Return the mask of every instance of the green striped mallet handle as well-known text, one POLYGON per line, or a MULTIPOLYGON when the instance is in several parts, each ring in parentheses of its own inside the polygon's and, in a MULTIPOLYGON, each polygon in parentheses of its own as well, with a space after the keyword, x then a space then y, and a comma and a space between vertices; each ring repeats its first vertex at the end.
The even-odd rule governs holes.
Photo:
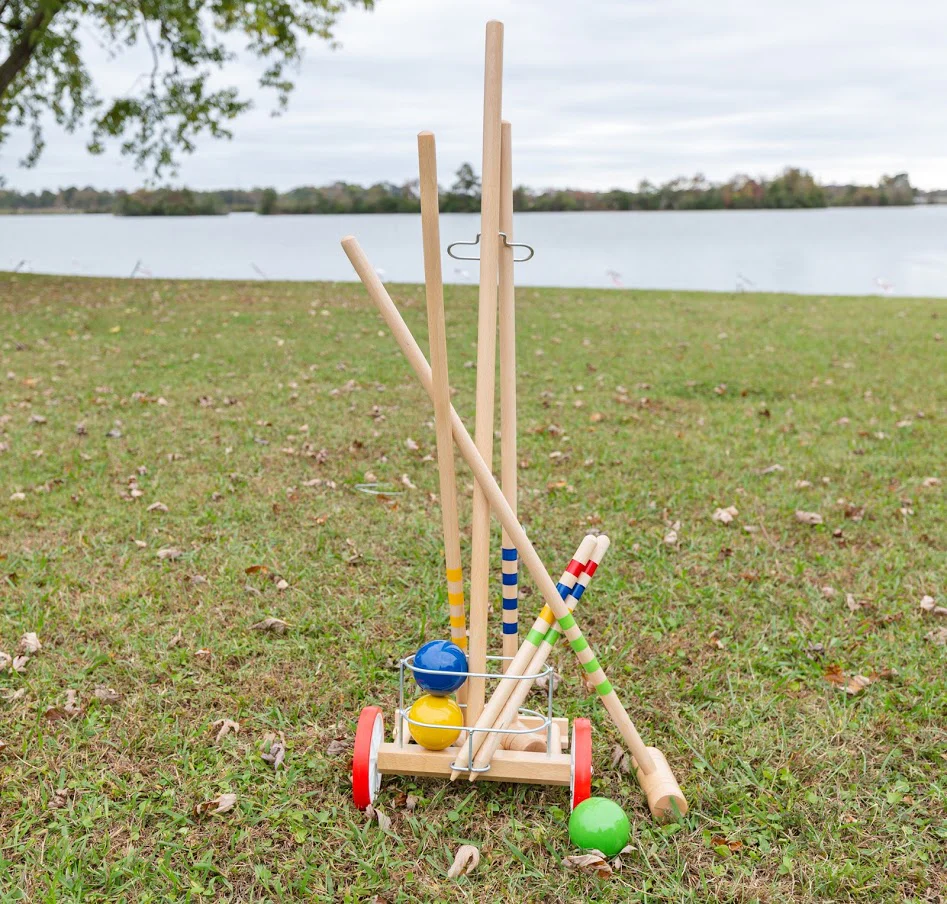
MULTIPOLYGON (((597 539, 594 550, 577 582, 565 600, 570 612, 579 601, 607 551, 610 541, 604 534, 597 539)), ((523 704, 535 680, 524 679, 519 681, 510 695, 499 716, 492 727, 496 729, 505 729, 514 723, 523 704)), ((559 635, 558 622, 547 630, 543 640, 534 654, 524 674, 537 674, 542 670, 559 635)), ((504 736, 499 733, 490 733, 483 743, 474 760, 474 767, 483 767, 490 763, 504 736)), ((470 772, 470 780, 474 781, 483 773, 470 772)))
MULTIPOLYGON (((548 605, 544 605, 531 630, 521 645, 505 673, 506 678, 499 681, 496 688, 488 701, 474 727, 479 728, 488 728, 492 727, 515 686, 525 682, 512 680, 513 676, 526 674, 530 661, 555 620, 555 616, 548 605)), ((595 548, 595 536, 587 535, 580 544, 557 585, 557 594, 564 598, 569 594, 595 548)), ((470 743, 463 743, 454 762, 459 767, 467 767, 470 762, 470 743)), ((472 746, 474 756, 488 735, 486 731, 473 732, 472 746)), ((455 780, 461 773, 464 768, 452 770, 451 780, 455 780)))
MULTIPOLYGON (((526 568, 561 627, 583 666, 590 664, 594 656, 527 535, 506 500, 492 473, 456 411, 451 405, 451 426, 456 446, 470 468, 487 501, 515 545, 526 568)), ((653 758, 597 662, 590 678, 612 719, 636 760, 637 778, 647 794, 650 810, 658 819, 665 818, 672 812, 665 800, 671 800, 680 812, 686 812, 687 805, 663 756, 653 758), (677 789, 665 792, 665 788, 677 789)), ((364 252, 353 235, 342 239, 343 248, 370 297, 383 317, 425 391, 433 398, 431 369, 417 343, 364 252)))

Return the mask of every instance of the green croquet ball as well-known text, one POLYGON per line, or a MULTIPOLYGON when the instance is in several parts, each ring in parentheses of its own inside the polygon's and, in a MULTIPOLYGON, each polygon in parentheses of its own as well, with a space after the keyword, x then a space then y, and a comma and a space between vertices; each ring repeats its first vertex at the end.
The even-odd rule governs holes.
POLYGON ((630 824, 628 818, 620 806, 608 799, 600 797, 590 797, 581 803, 572 811, 569 822, 569 832, 572 842, 581 849, 596 849, 610 857, 618 854, 627 844, 630 836, 630 824))

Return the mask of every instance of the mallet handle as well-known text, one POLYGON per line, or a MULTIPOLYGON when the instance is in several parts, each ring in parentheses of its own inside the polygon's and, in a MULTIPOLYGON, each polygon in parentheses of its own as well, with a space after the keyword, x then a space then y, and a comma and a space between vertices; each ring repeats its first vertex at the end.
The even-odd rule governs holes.
MULTIPOLYGON (((513 513, 517 514, 517 432, 515 306, 513 248, 503 244, 499 249, 499 302, 500 414, 501 453, 501 489, 513 513)), ((503 610, 503 656, 514 657, 518 647, 518 563, 514 545, 505 530, 502 534, 503 572, 502 602, 503 610)), ((501 127, 501 160, 499 222, 499 231, 505 233, 508 242, 513 242, 513 198, 511 124, 503 120, 501 127)), ((504 672, 510 663, 504 662, 504 672)))
POLYGON ((439 228, 439 204, 434 133, 425 131, 418 134, 419 174, 424 265, 435 425, 448 597, 450 616, 451 640, 463 650, 467 649, 466 626, 453 445, 450 420, 450 398, 439 228))
MULTIPOLYGON (((656 769, 652 757, 597 661, 525 532, 506 501, 500 488, 461 420, 452 406, 451 421, 454 440, 491 507, 517 547, 527 569, 559 623, 614 722, 644 775, 649 775, 656 769)), ((418 345, 356 239, 349 235, 342 240, 342 246, 373 301, 379 310, 428 395, 433 396, 431 369, 418 345)))

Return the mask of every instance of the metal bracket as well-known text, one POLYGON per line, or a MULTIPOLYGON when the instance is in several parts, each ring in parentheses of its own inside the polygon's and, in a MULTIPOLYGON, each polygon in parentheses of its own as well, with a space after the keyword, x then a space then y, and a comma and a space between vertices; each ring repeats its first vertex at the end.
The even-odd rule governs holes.
MULTIPOLYGON (((500 232, 497 234, 502 237, 504 246, 511 249, 522 248, 528 252, 527 256, 516 258, 514 249, 514 262, 525 262, 529 260, 534 256, 535 252, 534 248, 527 244, 510 242, 506 233, 500 232)), ((474 241, 460 241, 452 243, 447 247, 447 254, 454 259, 472 261, 481 259, 476 256, 465 256, 454 253, 452 249, 458 246, 477 246, 480 242, 482 233, 478 233, 474 241)))

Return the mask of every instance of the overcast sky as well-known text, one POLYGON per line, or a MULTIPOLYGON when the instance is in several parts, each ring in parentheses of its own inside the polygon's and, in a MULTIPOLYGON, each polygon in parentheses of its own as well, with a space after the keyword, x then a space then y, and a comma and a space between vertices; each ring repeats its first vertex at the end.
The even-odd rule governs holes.
MULTIPOLYGON (((737 173, 772 174, 789 164, 811 169, 821 181, 874 183, 882 173, 906 172, 922 188, 947 187, 947 4, 941 0, 595 0, 493 0, 473 3, 442 0, 379 0, 376 12, 347 11, 337 31, 342 47, 333 51, 315 41, 305 56, 288 114, 271 118, 272 99, 253 90, 259 64, 246 56, 227 70, 226 79, 259 97, 257 108, 237 122, 232 142, 204 139, 194 155, 184 160, 177 181, 199 188, 324 184, 338 179, 355 182, 402 181, 417 176, 415 133, 428 127, 436 132, 442 185, 465 159, 480 169, 484 22, 491 16, 505 21, 504 116, 513 122, 515 181, 535 187, 609 188, 702 173, 716 181, 737 173)), ((14 167, 27 146, 25 136, 15 136, 0 154, 0 171, 21 190, 89 183, 102 188, 137 187, 144 179, 114 147, 102 158, 84 153, 84 138, 50 130, 46 153, 33 171, 14 167)), ((96 45, 86 37, 95 78, 112 94, 125 92, 150 67, 144 54, 133 52, 110 62, 96 45)))

